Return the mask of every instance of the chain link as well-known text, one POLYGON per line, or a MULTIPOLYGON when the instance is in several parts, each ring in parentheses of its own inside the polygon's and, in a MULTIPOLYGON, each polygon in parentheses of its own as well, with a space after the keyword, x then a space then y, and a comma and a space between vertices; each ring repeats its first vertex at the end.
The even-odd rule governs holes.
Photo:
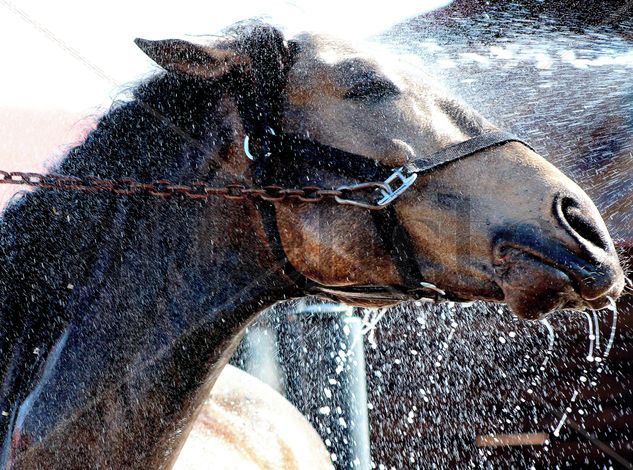
POLYGON ((254 199, 259 198, 268 201, 278 202, 291 198, 307 203, 316 203, 327 199, 340 204, 336 199, 344 196, 344 191, 335 189, 326 189, 316 186, 308 186, 301 188, 285 188, 275 185, 260 187, 250 187, 240 184, 230 184, 223 187, 211 186, 204 182, 197 181, 187 185, 173 183, 163 179, 147 183, 140 182, 130 178, 122 178, 114 180, 91 177, 76 177, 60 175, 13 171, 13 172, 0 170, 0 184, 21 185, 51 189, 70 190, 85 192, 108 192, 123 196, 137 195, 141 194, 159 198, 168 198, 178 194, 194 200, 204 200, 214 197, 221 197, 230 200, 254 199))

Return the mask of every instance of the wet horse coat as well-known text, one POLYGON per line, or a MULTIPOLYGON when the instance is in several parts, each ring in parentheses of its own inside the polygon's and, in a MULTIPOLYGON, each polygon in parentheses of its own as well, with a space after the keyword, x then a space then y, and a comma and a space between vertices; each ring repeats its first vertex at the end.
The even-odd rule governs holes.
MULTIPOLYGON (((250 201, 216 201, 207 204, 184 199, 150 200, 142 196, 120 197, 107 193, 79 194, 68 191, 35 191, 13 202, 4 213, 0 234, 2 312, 0 318, 0 430, 3 464, 17 468, 83 468, 87 465, 117 468, 159 468, 171 466, 198 410, 247 325, 265 308, 287 298, 306 295, 305 285, 285 273, 278 247, 300 274, 348 299, 350 285, 398 286, 402 283, 389 252, 376 235, 368 213, 324 204, 310 208, 298 203, 275 204, 275 218, 280 240, 272 246, 263 213, 250 201)), ((397 214, 412 235, 412 254, 426 278, 459 299, 514 300, 516 309, 530 296, 545 292, 547 303, 535 303, 521 313, 540 315, 556 306, 597 305, 622 290, 622 275, 606 229, 587 197, 561 174, 521 144, 507 144, 424 178, 398 201, 397 214), (441 233, 449 236, 457 221, 447 210, 466 193, 474 205, 472 235, 482 242, 472 246, 468 257, 455 257, 454 247, 432 235, 416 213, 444 216, 441 233), (509 179, 537 175, 522 190, 495 188, 511 195, 506 213, 493 210, 499 197, 476 169, 493 160, 509 179), (584 215, 583 223, 599 247, 552 215, 553 192, 564 191, 584 215), (501 229, 515 223, 524 228, 535 215, 543 218, 543 233, 532 240, 530 226, 513 239, 501 229), (536 282, 530 292, 513 287, 526 265, 536 282), (529 192, 539 193, 543 204, 533 205, 529 192), (595 277, 584 281, 587 267, 594 267, 595 277)), ((147 49, 169 72, 138 86, 133 101, 113 107, 83 144, 68 153, 57 173, 146 180, 165 178, 182 182, 202 179, 222 185, 238 180, 253 181, 252 167, 241 152, 244 130, 239 108, 246 89, 239 79, 259 57, 286 50, 278 31, 261 26, 237 36, 237 51, 224 47, 209 50, 173 41, 147 49)), ((427 153, 490 129, 490 124, 465 108, 436 105, 435 94, 381 77, 372 62, 316 60, 313 52, 323 46, 308 37, 294 58, 283 102, 283 128, 296 133, 310 133, 320 142, 392 165, 416 153, 427 153), (325 70, 330 71, 327 95, 315 95, 306 73, 322 84, 325 70), (346 122, 349 132, 336 135, 337 121, 346 122), (424 123, 423 106, 439 120, 424 123), (335 82, 352 73, 357 83, 335 82), (399 137, 379 136, 396 128, 399 137)), ((313 168, 309 176, 332 186, 342 183, 336 168, 313 168)), ((273 76, 263 73, 264 83, 274 83, 273 76)))

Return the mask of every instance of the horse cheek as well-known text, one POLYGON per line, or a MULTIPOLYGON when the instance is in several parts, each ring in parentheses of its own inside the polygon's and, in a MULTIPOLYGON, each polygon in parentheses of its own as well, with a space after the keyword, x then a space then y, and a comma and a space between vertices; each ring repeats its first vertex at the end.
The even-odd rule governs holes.
POLYGON ((398 274, 388 255, 378 240, 378 236, 368 217, 361 217, 357 209, 340 206, 326 206, 322 204, 317 206, 300 207, 296 205, 278 208, 277 214, 279 230, 286 254, 296 269, 306 276, 324 285, 376 284, 382 285, 397 284, 399 280, 398 274))

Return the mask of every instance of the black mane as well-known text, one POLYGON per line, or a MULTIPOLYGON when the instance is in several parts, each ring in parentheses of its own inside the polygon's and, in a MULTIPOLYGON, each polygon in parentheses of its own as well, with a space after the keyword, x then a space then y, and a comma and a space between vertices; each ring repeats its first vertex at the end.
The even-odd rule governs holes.
POLYGON ((222 129, 216 110, 218 100, 224 93, 225 86, 222 82, 197 79, 178 74, 169 74, 163 72, 138 86, 133 93, 133 101, 117 104, 102 118, 83 144, 70 151, 60 168, 62 174, 91 175, 107 178, 118 178, 126 176, 146 180, 161 178, 175 178, 197 170, 209 154, 218 152, 217 145, 223 142, 229 129, 222 129))
MULTIPOLYGON (((123 198, 103 193, 82 194, 70 191, 38 190, 14 198, 0 220, 0 378, 0 411, 9 410, 11 404, 22 399, 31 388, 30 384, 43 370, 43 360, 67 323, 98 296, 115 295, 100 292, 110 273, 120 269, 123 255, 135 246, 151 245, 152 228, 146 227, 147 240, 137 239, 143 224, 161 217, 185 228, 192 223, 191 213, 200 210, 201 204, 190 201, 162 201, 141 196, 123 198), (92 286, 79 285, 78 279, 95 279, 92 286)), ((225 84, 166 73, 162 73, 137 86, 132 101, 115 104, 82 143, 68 152, 54 172, 67 175, 113 178, 130 177, 143 181, 165 178, 175 181, 189 181, 203 169, 208 180, 213 180, 215 164, 210 164, 210 157, 221 156, 232 132, 217 111, 218 101, 224 93, 225 84)), ((155 273, 167 268, 171 257, 154 252, 155 273)), ((2 415, 0 419, 0 442, 3 437, 10 417, 2 415)), ((156 284, 148 284, 148 291, 165 283, 154 279, 156 284)))

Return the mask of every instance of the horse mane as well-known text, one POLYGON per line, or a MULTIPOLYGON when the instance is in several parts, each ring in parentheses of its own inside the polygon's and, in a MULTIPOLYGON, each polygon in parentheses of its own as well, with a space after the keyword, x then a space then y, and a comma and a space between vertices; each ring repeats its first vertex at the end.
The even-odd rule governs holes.
POLYGON ((133 101, 117 103, 100 119, 95 129, 89 134, 84 142, 70 151, 56 172, 63 174, 86 176, 91 175, 106 178, 119 178, 127 176, 144 180, 159 178, 173 178, 188 172, 198 170, 208 156, 214 153, 226 136, 227 129, 223 129, 215 112, 219 99, 225 92, 223 84, 189 77, 184 75, 162 72, 140 84, 133 90, 133 101))
MULTIPOLYGON (((12 199, 0 218, 0 389, 0 411, 9 410, 11 404, 24 398, 43 369, 42 361, 72 317, 89 305, 97 296, 110 295, 101 293, 108 276, 120 268, 121 261, 136 246, 149 245, 141 249, 149 250, 153 231, 161 228, 154 221, 159 216, 192 232, 193 219, 203 204, 191 201, 164 201, 142 197, 122 197, 102 192, 85 194, 66 190, 39 189, 31 192, 21 192, 12 199), (93 286, 78 286, 79 279, 93 279, 93 286), (143 231, 143 224, 155 223, 143 231), (139 232, 147 236, 139 240, 139 232)), ((53 171, 59 174, 113 179, 129 177, 144 181, 166 178, 175 181, 187 181, 203 172, 211 181, 234 131, 218 110, 220 101, 226 92, 226 83, 192 78, 182 75, 162 72, 135 86, 132 101, 114 103, 82 143, 71 149, 53 171)), ((4 415, 0 417, 0 442, 2 442, 8 419, 4 415)), ((166 256, 156 256, 156 269, 159 273, 166 256)), ((184 251, 176 240, 171 249, 184 251)), ((145 282, 164 282, 157 278, 145 282)))

